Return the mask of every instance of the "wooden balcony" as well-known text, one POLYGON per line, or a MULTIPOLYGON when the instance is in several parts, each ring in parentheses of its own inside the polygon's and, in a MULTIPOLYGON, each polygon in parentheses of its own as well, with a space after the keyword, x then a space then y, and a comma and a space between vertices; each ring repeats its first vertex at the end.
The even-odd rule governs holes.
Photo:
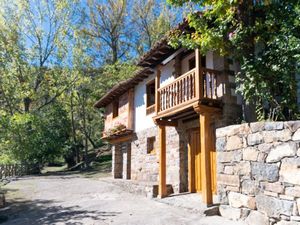
POLYGON ((177 114, 191 108, 196 104, 206 105, 213 107, 221 107, 221 99, 224 94, 225 90, 224 85, 224 74, 220 71, 204 68, 199 68, 198 73, 196 67, 176 79, 171 83, 157 89, 156 94, 156 102, 157 106, 155 119, 165 117, 169 117, 173 115, 177 114))

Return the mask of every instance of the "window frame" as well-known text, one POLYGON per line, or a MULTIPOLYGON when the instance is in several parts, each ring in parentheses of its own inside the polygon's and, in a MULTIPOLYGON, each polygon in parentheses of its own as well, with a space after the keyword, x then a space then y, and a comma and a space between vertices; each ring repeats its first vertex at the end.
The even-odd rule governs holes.
POLYGON ((115 99, 112 103, 112 117, 113 119, 118 117, 119 115, 119 98, 115 99))
POLYGON ((147 146, 147 154, 154 155, 156 154, 156 145, 155 147, 156 143, 156 136, 150 136, 152 137, 147 137, 147 142, 146 140, 147 146))
POLYGON ((155 79, 152 80, 146 83, 146 115, 148 115, 152 113, 154 113, 155 109, 155 103, 156 105, 155 98, 156 91, 155 84, 155 79), (150 99, 149 100, 150 95, 149 94, 151 93, 150 86, 151 86, 154 85, 154 100, 153 104, 149 105, 150 99))

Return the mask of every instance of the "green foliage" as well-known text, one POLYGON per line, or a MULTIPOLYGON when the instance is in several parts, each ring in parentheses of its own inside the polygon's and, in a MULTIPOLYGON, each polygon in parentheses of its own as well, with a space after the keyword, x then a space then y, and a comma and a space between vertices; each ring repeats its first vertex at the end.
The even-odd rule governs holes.
MULTIPOLYGON (((198 13, 190 13, 188 17, 189 25, 196 30, 190 34, 182 34, 178 30, 171 34, 171 44, 174 46, 182 45, 188 48, 192 48, 199 47, 204 55, 209 50, 216 51, 223 55, 235 58, 241 64, 241 72, 237 75, 238 88, 238 92, 242 94, 247 104, 252 103, 256 106, 256 110, 258 119, 283 120, 292 119, 297 117, 296 93, 296 83, 295 76, 299 72, 296 65, 300 63, 300 1, 296 0, 288 1, 235 1, 217 0, 219 1, 206 0, 202 1, 194 0, 193 2, 199 6, 202 10, 198 13)), ((170 3, 176 5, 182 5, 189 1, 181 0, 169 0, 170 3)))
POLYGON ((63 148, 68 138, 70 130, 70 124, 68 120, 67 113, 60 105, 53 105, 52 107, 35 114, 15 114, 9 118, 8 124, 2 128, 6 130, 4 138, 2 136, 0 148, 5 149, 13 155, 15 159, 21 162, 34 163, 38 163, 53 162, 55 158, 61 156, 63 148))

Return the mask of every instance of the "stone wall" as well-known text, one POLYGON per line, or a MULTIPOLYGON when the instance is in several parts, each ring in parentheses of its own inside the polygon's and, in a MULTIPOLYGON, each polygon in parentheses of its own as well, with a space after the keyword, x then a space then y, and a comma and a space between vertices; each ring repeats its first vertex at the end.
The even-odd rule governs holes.
MULTIPOLYGON (((131 144, 131 180, 153 182, 154 184, 158 184, 159 168, 159 144, 158 127, 152 127, 136 133, 136 138, 131 144), (147 138, 155 136, 155 153, 147 153, 147 138)), ((187 186, 187 181, 185 181, 187 177, 187 171, 185 171, 184 160, 186 157, 183 156, 186 149, 182 146, 184 146, 179 130, 172 127, 167 127, 166 130, 166 164, 167 169, 166 174, 166 182, 172 186, 175 193, 185 191, 185 187, 187 186)))
POLYGON ((289 225, 300 224, 300 151, 299 147, 300 139, 300 121, 291 121, 287 122, 260 122, 248 124, 235 125, 217 129, 216 134, 217 138, 216 142, 217 154, 217 184, 218 194, 221 202, 220 213, 224 216, 233 219, 244 219, 249 224, 272 224, 289 225))

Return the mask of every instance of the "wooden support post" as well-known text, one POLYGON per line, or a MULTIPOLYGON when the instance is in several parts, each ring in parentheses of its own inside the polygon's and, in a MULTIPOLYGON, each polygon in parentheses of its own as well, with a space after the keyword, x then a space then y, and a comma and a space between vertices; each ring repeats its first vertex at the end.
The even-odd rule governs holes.
POLYGON ((200 71, 201 65, 201 57, 199 49, 197 49, 199 48, 195 49, 195 61, 196 75, 195 80, 196 96, 198 100, 202 97, 203 97, 203 86, 202 88, 200 83, 201 79, 201 69, 200 71))
POLYGON ((191 136, 188 145, 188 184, 189 192, 194 193, 195 191, 195 156, 193 152, 192 152, 193 150, 191 146, 190 140, 191 142, 191 136))
POLYGON ((166 181, 166 130, 165 126, 159 126, 159 144, 160 148, 159 167, 159 197, 162 198, 167 196, 166 181))
POLYGON ((134 127, 134 90, 132 87, 128 92, 128 126, 127 124, 128 129, 132 129, 133 131, 134 127))
POLYGON ((213 201, 212 190, 211 180, 210 151, 209 147, 213 145, 210 142, 211 140, 209 136, 211 132, 210 131, 211 127, 210 126, 210 113, 203 112, 199 114, 200 128, 200 135, 201 157, 201 173, 202 193, 202 197, 203 201, 207 206, 212 205, 213 201))
POLYGON ((160 110, 160 93, 158 91, 159 87, 160 89, 160 84, 161 70, 161 66, 158 66, 157 68, 157 72, 155 80, 155 109, 156 115, 160 110))

